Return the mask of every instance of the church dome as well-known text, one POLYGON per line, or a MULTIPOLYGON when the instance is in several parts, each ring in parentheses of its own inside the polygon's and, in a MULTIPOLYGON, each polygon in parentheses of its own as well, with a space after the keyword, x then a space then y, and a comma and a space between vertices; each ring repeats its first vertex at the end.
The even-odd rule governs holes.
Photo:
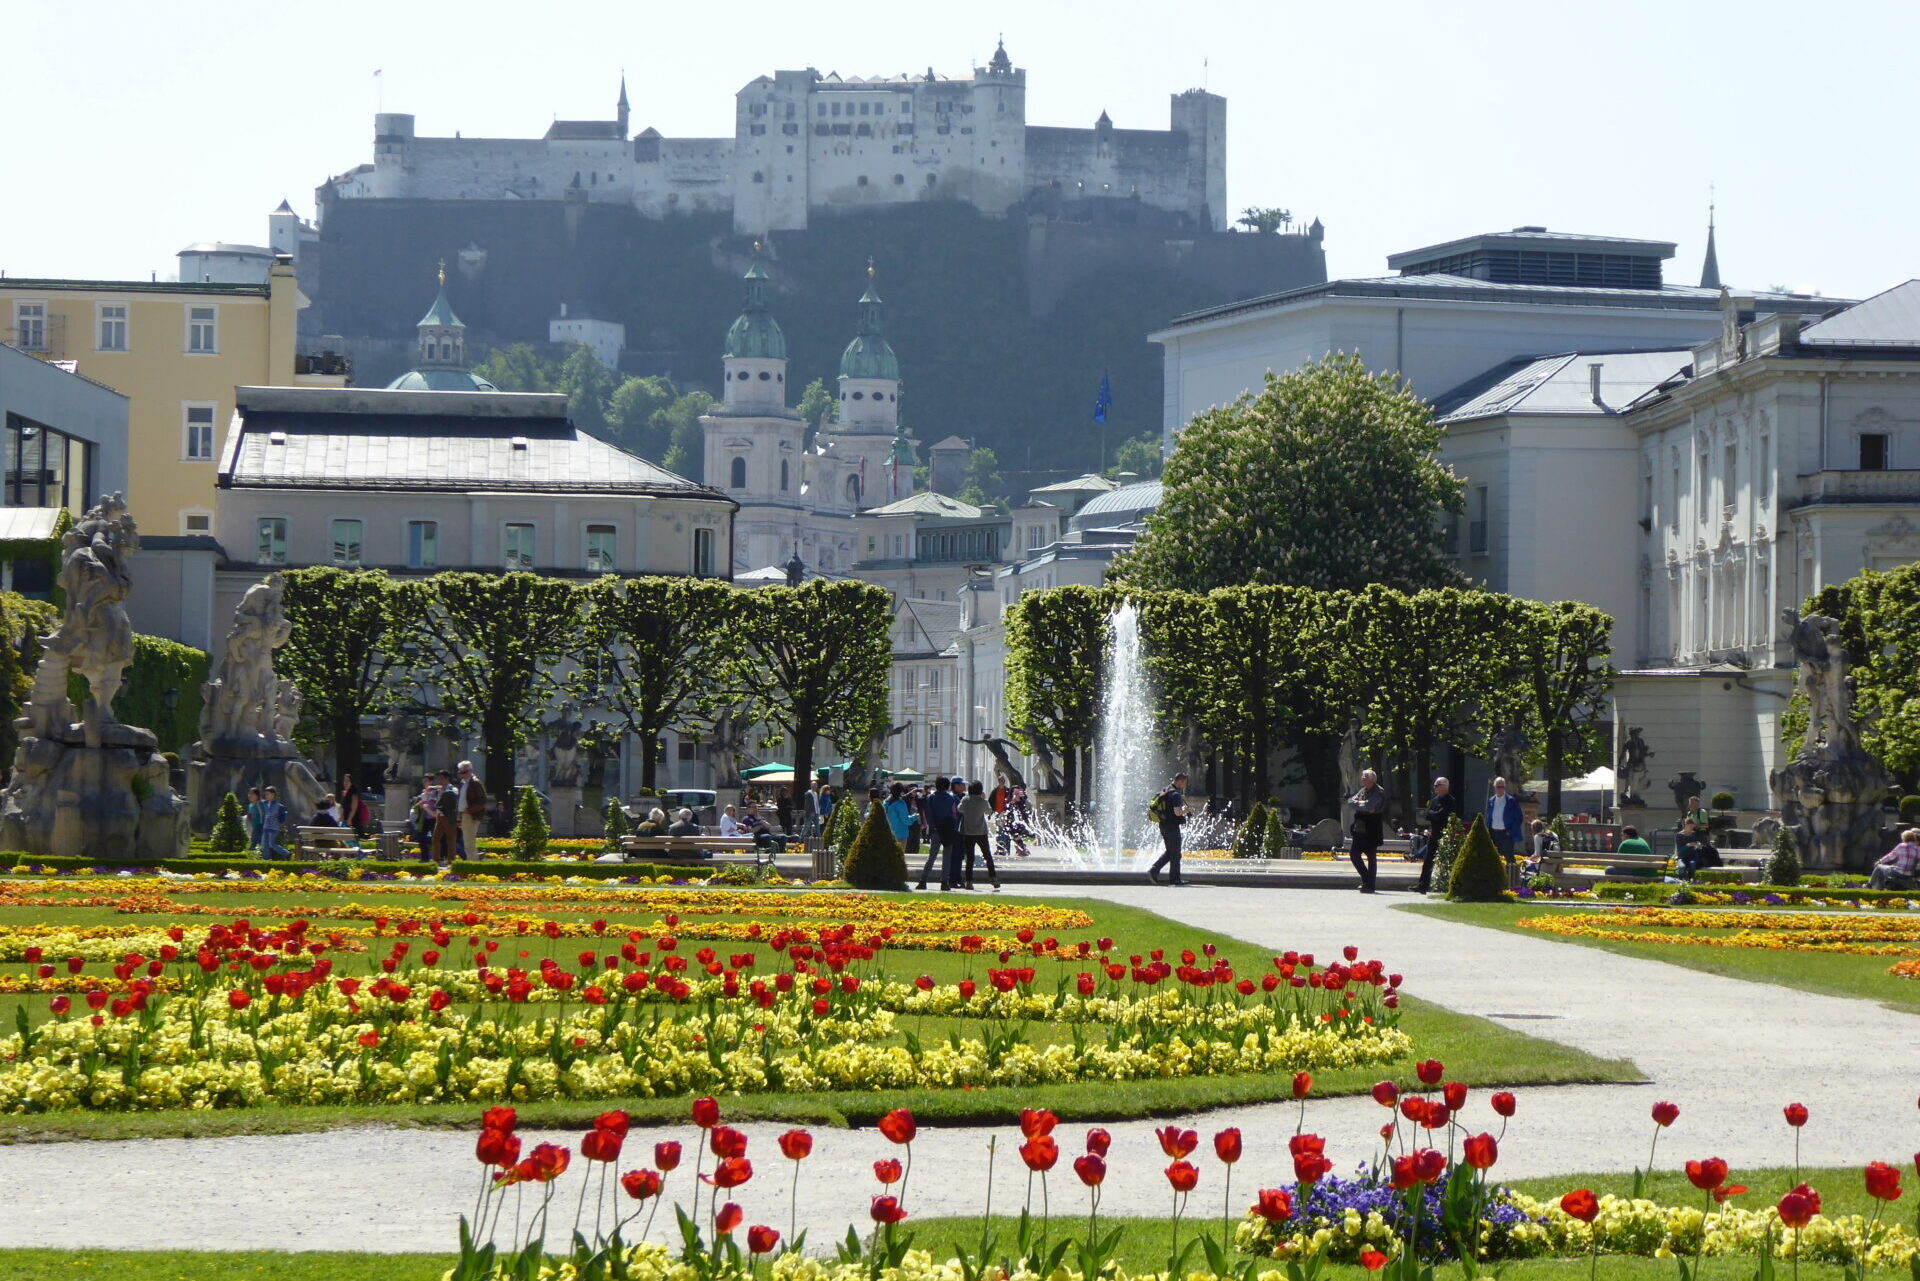
POLYGON ((766 273, 757 258, 746 272, 747 296, 745 310, 733 323, 727 334, 723 357, 730 358, 787 359, 787 351, 783 332, 766 309, 766 273))
POLYGON ((395 379, 387 385, 387 389, 426 391, 464 391, 493 392, 499 390, 495 385, 476 374, 463 370, 437 368, 411 370, 395 379))
POLYGON ((880 330, 880 305, 882 301, 871 283, 860 300, 861 312, 861 329, 844 350, 839 369, 840 378, 883 379, 897 381, 900 375, 896 355, 880 330))

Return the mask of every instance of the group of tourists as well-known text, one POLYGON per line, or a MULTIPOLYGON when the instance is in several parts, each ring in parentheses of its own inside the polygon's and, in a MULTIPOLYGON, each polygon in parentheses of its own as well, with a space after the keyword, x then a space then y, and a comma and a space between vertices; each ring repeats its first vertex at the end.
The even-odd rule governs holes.
POLYGON ((1026 842, 1033 834, 1033 814, 1025 789, 1000 782, 990 792, 980 780, 939 776, 926 786, 894 782, 887 787, 882 807, 892 835, 910 855, 917 855, 924 843, 927 851, 916 888, 926 891, 938 868, 938 883, 941 891, 974 891, 976 870, 982 863, 992 890, 1001 890, 996 857, 1027 856, 1026 842))
MULTIPOLYGON (((280 799, 277 786, 250 786, 243 813, 250 848, 265 860, 287 860, 293 857, 283 841, 293 817, 280 799)), ((351 851, 359 848, 358 837, 375 829, 371 811, 350 775, 344 775, 334 794, 322 797, 315 811, 301 826, 350 829, 352 836, 344 847, 351 851)))
POLYGON ((438 866, 447 867, 455 860, 480 858, 478 842, 488 803, 487 791, 469 761, 460 761, 456 772, 444 771, 429 774, 420 793, 413 799, 410 812, 414 837, 422 852, 438 866))

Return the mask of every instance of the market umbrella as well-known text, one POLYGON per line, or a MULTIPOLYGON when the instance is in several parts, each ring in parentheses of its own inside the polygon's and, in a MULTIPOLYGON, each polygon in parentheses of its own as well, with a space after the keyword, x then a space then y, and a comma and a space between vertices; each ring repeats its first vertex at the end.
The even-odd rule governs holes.
POLYGON ((917 782, 924 781, 926 776, 922 772, 912 769, 904 769, 892 772, 886 775, 894 781, 911 782, 917 782))
POLYGON ((769 775, 784 772, 787 776, 784 781, 792 781, 792 766, 788 764, 769 762, 740 771, 740 778, 750 781, 762 781, 769 775))

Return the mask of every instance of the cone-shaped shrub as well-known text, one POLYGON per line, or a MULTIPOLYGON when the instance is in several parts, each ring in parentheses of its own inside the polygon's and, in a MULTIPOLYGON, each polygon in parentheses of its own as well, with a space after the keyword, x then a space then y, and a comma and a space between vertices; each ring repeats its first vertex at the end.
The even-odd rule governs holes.
POLYGON ((210 850, 217 853, 238 853, 248 849, 248 836, 241 804, 237 796, 229 791, 219 806, 209 839, 210 850))
POLYGON ((859 831, 862 811, 850 793, 845 793, 836 802, 829 814, 823 834, 823 841, 829 849, 833 850, 839 863, 843 866, 851 850, 853 842, 859 831))
POLYGON ((1256 859, 1264 856, 1267 812, 1263 801, 1256 803, 1236 835, 1232 852, 1235 859, 1256 859))
POLYGON ((1431 891, 1443 897, 1448 894, 1455 862, 1467 830, 1458 815, 1450 817, 1442 834, 1439 847, 1435 854, 1431 891))
MULTIPOLYGON (((850 886, 862 889, 904 891, 907 887, 907 867, 903 848, 893 835, 880 803, 871 804, 841 865, 841 878, 850 886)), ((842 801, 849 809, 853 802, 842 801)))
POLYGON ((512 848, 516 859, 529 860, 546 853, 550 837, 550 827, 539 797, 529 785, 520 788, 516 809, 516 821, 511 834, 512 848))
POLYGON ((624 807, 617 797, 611 797, 607 800, 604 817, 604 833, 608 849, 619 849, 619 839, 631 832, 631 824, 624 807))
POLYGON ((1802 865, 1797 853, 1796 841, 1791 830, 1783 824, 1776 832, 1772 846, 1772 852, 1765 869, 1765 881, 1769 884, 1779 886, 1790 886, 1799 883, 1803 873, 1802 865))
POLYGON ((1263 856, 1269 859, 1278 859, 1284 855, 1288 841, 1288 830, 1282 818, 1282 810, 1277 806, 1268 810, 1263 851, 1263 856))
POLYGON ((1453 862, 1447 896, 1450 901, 1473 902, 1499 902, 1509 890, 1509 873, 1505 862, 1494 847, 1481 816, 1477 814, 1453 862))

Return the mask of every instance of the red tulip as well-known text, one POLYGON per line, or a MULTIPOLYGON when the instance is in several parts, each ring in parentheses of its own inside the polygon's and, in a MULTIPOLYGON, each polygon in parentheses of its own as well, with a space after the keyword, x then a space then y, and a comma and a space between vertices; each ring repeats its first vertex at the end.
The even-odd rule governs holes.
POLYGON ((505 1168, 511 1166, 518 1160, 520 1141, 509 1130, 483 1129, 478 1138, 475 1151, 476 1159, 484 1165, 505 1168))
POLYGON ((715 1232, 722 1234, 730 1234, 744 1220, 744 1211, 737 1203, 729 1202, 722 1205, 715 1218, 715 1232))
POLYGON ((669 1172, 676 1168, 680 1162, 682 1150, 681 1145, 678 1141, 664 1141, 656 1143, 654 1151, 654 1165, 661 1172, 669 1172))
POLYGON ((616 1134, 623 1140, 631 1126, 629 1114, 621 1110, 611 1110, 596 1117, 593 1124, 596 1130, 616 1134))
POLYGON ((1416 1151, 1414 1157, 1416 1171, 1422 1183, 1433 1183, 1446 1171, 1447 1158, 1443 1153, 1433 1147, 1416 1151))
POLYGON ((1388 1256, 1379 1251, 1370 1248, 1362 1251, 1358 1260, 1367 1272, 1377 1272, 1384 1268, 1388 1262, 1388 1256))
POLYGON ((1057 1125, 1057 1117, 1048 1110, 1023 1109, 1020 1114, 1019 1123, 1023 1136, 1030 1139, 1050 1134, 1057 1125))
POLYGON ((1868 1164, 1864 1170, 1866 1190, 1875 1199, 1889 1202, 1898 1200, 1902 1194, 1900 1170, 1886 1163, 1876 1161, 1868 1164))
POLYGON ((85 994, 85 1000, 91 1010, 97 1011, 106 1007, 110 998, 109 993, 101 989, 92 989, 85 994))
POLYGON ((638 1201, 643 1201, 659 1194, 663 1185, 661 1177, 656 1171, 644 1169, 633 1169, 622 1176, 620 1181, 622 1187, 629 1197, 638 1201))
POLYGON ((783 1133, 776 1139, 784 1156, 791 1160, 798 1161, 805 1159, 811 1153, 813 1141, 810 1133, 802 1129, 794 1129, 783 1133))
POLYGON ((1398 1101, 1399 1093, 1398 1088, 1392 1081, 1381 1081, 1372 1087, 1371 1094, 1376 1103, 1389 1108, 1395 1107, 1398 1101))
POLYGON ((1795 1190, 1787 1193, 1780 1200, 1777 1207, 1779 1216, 1783 1225, 1796 1231, 1805 1228, 1817 1212, 1814 1201, 1802 1192, 1795 1190))
POLYGON ((1728 1199, 1745 1193, 1748 1189, 1746 1185, 1733 1184, 1714 1189, 1711 1194, 1715 1204, 1723 1204, 1728 1199))
POLYGON ((1415 1064, 1415 1071, 1418 1078, 1424 1085, 1431 1086, 1439 1084, 1444 1076, 1444 1065, 1438 1060, 1428 1059, 1415 1064))
POLYGON ((1442 1095, 1446 1106, 1452 1111, 1457 1112, 1463 1109, 1466 1103, 1468 1095, 1468 1088, 1464 1083, 1456 1082, 1448 1082, 1443 1087, 1442 1095))
POLYGON ((1050 1136, 1043 1135, 1030 1140, 1019 1147, 1019 1154, 1026 1165, 1031 1171, 1044 1172, 1051 1170, 1057 1162, 1059 1155, 1057 1144, 1050 1136))
POLYGON ((1297 1133, 1288 1140, 1289 1152, 1296 1156, 1305 1154, 1322 1155, 1325 1149, 1325 1140, 1320 1136, 1308 1133, 1297 1133))
POLYGON ((1510 1118, 1514 1115, 1516 1108, 1516 1099, 1514 1093, 1502 1091, 1491 1095, 1490 1103, 1494 1111, 1503 1118, 1510 1118))
POLYGON ((1286 1191, 1278 1189, 1262 1189, 1257 1194, 1257 1202, 1251 1207, 1251 1211, 1271 1223, 1281 1222, 1292 1218, 1294 1210, 1291 1196, 1286 1191))
POLYGON ((511 1132, 517 1127, 517 1114, 514 1108, 506 1106, 497 1106, 486 1109, 482 1118, 482 1126, 486 1129, 495 1129, 511 1132))
POLYGON ((71 1008, 71 999, 65 995, 56 995, 51 998, 49 1003, 52 1014, 63 1015, 68 1013, 71 1008))
POLYGON ((877 1223, 890 1226, 907 1218, 907 1213, 894 1196, 878 1196, 873 1198, 870 1208, 870 1217, 877 1223))
POLYGON ((745 1155, 747 1147, 747 1137, 743 1132, 728 1126, 716 1125, 709 1132, 709 1148, 715 1156, 723 1159, 741 1157, 745 1155))
POLYGON ((1176 1126, 1168 1125, 1155 1132, 1164 1153, 1168 1156, 1177 1160, 1185 1157, 1196 1148, 1198 1141, 1197 1132, 1190 1130, 1183 1130, 1176 1126))
POLYGON ((1073 1166, 1074 1172, 1085 1185, 1091 1188, 1099 1186, 1106 1176, 1106 1163, 1100 1155, 1090 1153, 1075 1159, 1073 1166))
POLYGON ((764 1254, 772 1252, 778 1245, 780 1234, 773 1228, 762 1225, 755 1225, 749 1228, 747 1236, 749 1252, 753 1254, 764 1254))
POLYGON ((1800 1103, 1791 1103, 1784 1108, 1784 1116, 1788 1125, 1795 1128, 1803 1127, 1806 1123, 1809 1117, 1808 1109, 1800 1103))
POLYGON ((571 1153, 569 1149, 543 1142, 534 1148, 526 1163, 531 1167, 530 1178, 538 1182, 551 1182, 565 1172, 570 1162, 571 1153))
POLYGON ((1217 1133, 1213 1140, 1217 1157, 1221 1162, 1230 1165, 1239 1161, 1242 1155, 1243 1148, 1241 1131, 1236 1127, 1230 1127, 1217 1133))
POLYGON ((752 1167, 750 1161, 743 1157, 727 1157, 717 1162, 714 1172, 711 1176, 702 1176, 703 1180, 717 1188, 728 1189, 742 1185, 752 1177, 752 1167))
POLYGON ((1822 1208, 1820 1195, 1807 1184, 1803 1182, 1791 1190, 1807 1198, 1813 1214, 1819 1214, 1822 1208))
POLYGON ((1310 1073, 1303 1071, 1295 1073, 1292 1084, 1292 1096, 1297 1100, 1306 1098, 1312 1089, 1313 1079, 1310 1073))
POLYGON ((1413 1188, 1419 1181, 1414 1159, 1410 1154, 1392 1158, 1390 1169, 1390 1179, 1393 1189, 1403 1191, 1413 1188))
POLYGON ((709 1129, 719 1122, 720 1114, 718 1101, 709 1095, 694 1099, 691 1110, 693 1123, 701 1129, 709 1129))
POLYGON ((1651 1115, 1655 1123, 1663 1128, 1671 1126, 1680 1114, 1677 1105, 1663 1101, 1653 1105, 1651 1115))
POLYGON ((1560 1204, 1562 1210, 1571 1217, 1588 1224, 1594 1222, 1600 1211, 1599 1203, 1594 1193, 1586 1189, 1579 1189, 1562 1196, 1560 1204))
POLYGON ((1333 1167, 1331 1162, 1317 1151, 1297 1154, 1293 1159, 1296 1180, 1303 1186, 1311 1186, 1330 1173, 1333 1167))
POLYGON ((606 1163, 616 1162, 620 1155, 624 1137, 611 1131, 597 1128, 586 1133, 580 1143, 580 1153, 584 1159, 606 1163))
POLYGON ((884 1185, 889 1186, 899 1181, 903 1174, 903 1168, 901 1162, 895 1159, 886 1159, 873 1162, 873 1168, 876 1178, 884 1185))
MULTIPOLYGON (((1086 1138, 1087 1151, 1092 1155, 1103 1157, 1108 1153, 1112 1141, 1110 1133, 1103 1128, 1095 1127, 1088 1130, 1086 1138)), ((1920 1167, 1920 1156, 1916 1156, 1916 1164, 1920 1167)))
POLYGON ((1467 1137, 1463 1145, 1463 1154, 1466 1164, 1474 1169, 1483 1171, 1492 1167, 1497 1160, 1498 1152, 1496 1138, 1487 1132, 1467 1137))
POLYGON ((234 989, 228 993, 228 1002, 231 1008, 236 1011, 245 1010, 251 1003, 251 995, 243 989, 234 989))
POLYGON ((1198 1169, 1185 1160, 1175 1160, 1165 1169, 1165 1174, 1175 1193, 1189 1193, 1197 1186, 1198 1169))
POLYGON ((905 1108, 896 1108, 884 1115, 878 1123, 879 1130, 889 1140, 897 1144, 910 1144, 917 1134, 917 1127, 912 1113, 905 1108))
POLYGON ((1724 1183, 1728 1173, 1728 1165, 1725 1160, 1718 1158, 1710 1158, 1703 1161, 1686 1161, 1685 1166, 1686 1174, 1693 1186, 1702 1191, 1710 1191, 1724 1183))

